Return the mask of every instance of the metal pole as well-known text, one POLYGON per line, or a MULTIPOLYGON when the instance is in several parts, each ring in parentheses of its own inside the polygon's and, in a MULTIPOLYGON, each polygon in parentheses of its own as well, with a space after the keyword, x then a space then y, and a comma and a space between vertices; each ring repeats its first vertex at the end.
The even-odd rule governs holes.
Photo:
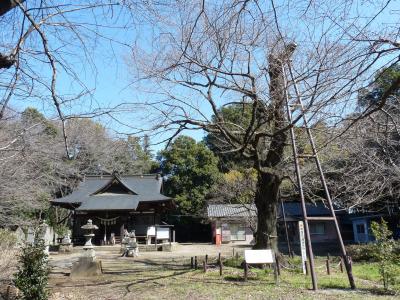
MULTIPOLYGON (((302 116, 305 128, 310 141, 310 143, 319 173, 321 182, 322 183, 326 198, 328 202, 328 205, 332 215, 335 226, 335 228, 338 238, 341 251, 343 256, 347 258, 347 254, 341 234, 340 229, 334 209, 329 191, 327 185, 320 161, 318 157, 314 140, 310 128, 309 128, 307 119, 304 112, 304 108, 296 82, 290 65, 290 61, 288 61, 289 71, 292 81, 293 81, 296 97, 302 111, 302 116)), ((346 269, 351 289, 355 289, 356 288, 354 279, 349 261, 345 258, 344 262, 346 269)), ((290 130, 293 131, 293 126, 290 130)))
MULTIPOLYGON (((301 203, 301 206, 303 217, 305 233, 309 259, 310 263, 310 270, 312 281, 313 290, 317 290, 317 280, 314 267, 314 259, 309 229, 307 217, 307 213, 305 204, 305 200, 302 181, 301 177, 296 144, 294 130, 293 125, 290 128, 290 134, 292 143, 293 159, 294 157, 296 178, 297 180, 301 203)), ((284 81, 285 100, 288 119, 289 124, 292 124, 292 118, 290 109, 289 104, 285 74, 284 66, 282 64, 282 69, 284 81)))
POLYGON ((285 211, 283 202, 281 197, 280 196, 281 208, 282 214, 284 222, 285 232, 288 249, 288 252, 289 256, 293 257, 292 252, 291 245, 289 239, 287 224, 285 215, 285 211))

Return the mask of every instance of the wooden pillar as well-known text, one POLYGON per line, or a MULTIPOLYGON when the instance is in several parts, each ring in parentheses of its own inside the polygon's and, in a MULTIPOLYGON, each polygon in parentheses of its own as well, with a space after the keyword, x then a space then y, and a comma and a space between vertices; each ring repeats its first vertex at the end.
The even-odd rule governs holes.
POLYGON ((197 256, 195 256, 194 261, 194 268, 197 269, 198 265, 197 256))
POLYGON ((158 250, 157 247, 157 227, 155 224, 155 246, 156 252, 158 250))
POLYGON ((191 264, 191 269, 195 268, 194 267, 194 261, 193 257, 191 257, 191 261, 190 266, 191 264))
POLYGON ((340 257, 340 265, 339 263, 341 273, 343 273, 343 266, 344 262, 343 261, 343 257, 340 257))
POLYGON ((327 275, 330 275, 330 266, 329 253, 326 260, 326 265, 327 275))
POLYGON ((221 254, 220 252, 218 257, 219 271, 219 275, 222 276, 222 267, 223 269, 221 254))

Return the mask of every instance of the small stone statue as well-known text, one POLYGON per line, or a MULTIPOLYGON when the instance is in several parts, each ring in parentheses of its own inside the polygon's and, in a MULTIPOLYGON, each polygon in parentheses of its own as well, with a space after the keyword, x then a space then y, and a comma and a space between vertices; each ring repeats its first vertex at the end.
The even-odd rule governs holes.
POLYGON ((110 240, 111 245, 115 245, 116 241, 115 240, 115 234, 113 233, 111 233, 110 240))
POLYGON ((133 257, 137 257, 139 253, 139 249, 136 238, 135 233, 135 231, 131 231, 133 232, 129 233, 128 237, 124 238, 125 242, 125 248, 123 253, 122 256, 133 257))
POLYGON ((73 247, 72 242, 70 236, 70 232, 67 232, 67 233, 63 238, 59 247, 59 252, 71 252, 73 247))

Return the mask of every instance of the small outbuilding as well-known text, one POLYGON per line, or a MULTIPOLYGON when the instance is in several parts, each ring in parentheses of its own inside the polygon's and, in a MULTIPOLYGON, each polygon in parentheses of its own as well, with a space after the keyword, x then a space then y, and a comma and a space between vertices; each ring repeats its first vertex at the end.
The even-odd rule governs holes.
MULTIPOLYGON (((207 208, 207 216, 211 224, 212 229, 213 243, 252 243, 257 222, 257 210, 255 204, 209 204, 207 208)), ((278 206, 278 237, 281 242, 286 244, 286 232, 290 243, 299 243, 298 221, 303 220, 300 202, 288 201, 278 206)), ((327 243, 336 242, 337 238, 334 223, 330 221, 316 221, 309 223, 310 233, 312 241, 318 243, 327 243)), ((344 240, 352 240, 352 225, 345 210, 337 210, 336 214, 340 225, 344 240)), ((329 216, 330 212, 328 208, 322 203, 312 204, 314 203, 306 203, 308 216, 329 216)))

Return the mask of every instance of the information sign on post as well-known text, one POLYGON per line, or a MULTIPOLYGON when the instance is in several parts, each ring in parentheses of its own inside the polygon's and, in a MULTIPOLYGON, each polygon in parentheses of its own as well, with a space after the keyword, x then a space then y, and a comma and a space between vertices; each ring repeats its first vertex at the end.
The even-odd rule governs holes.
POLYGON ((299 221, 298 223, 299 233, 300 242, 301 250, 302 266, 303 274, 306 274, 306 264, 307 258, 306 249, 305 236, 304 229, 304 225, 303 221, 299 221))

